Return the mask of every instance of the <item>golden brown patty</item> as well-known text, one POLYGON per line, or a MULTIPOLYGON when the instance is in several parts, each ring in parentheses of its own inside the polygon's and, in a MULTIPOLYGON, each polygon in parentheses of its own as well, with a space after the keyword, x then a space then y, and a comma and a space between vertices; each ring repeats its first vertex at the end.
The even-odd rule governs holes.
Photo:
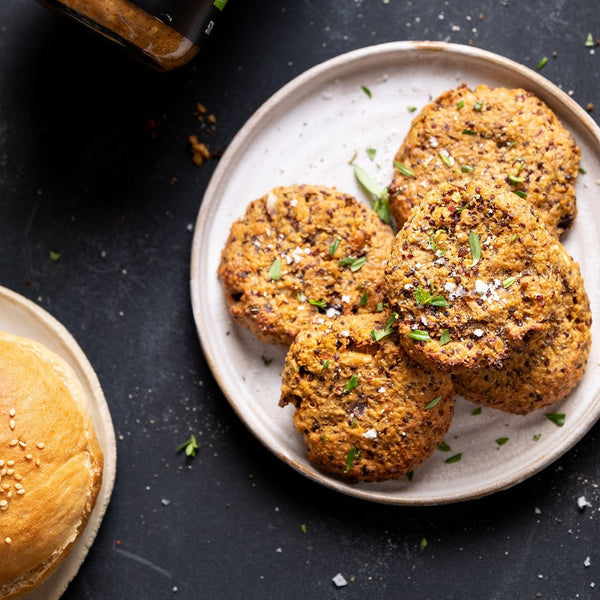
POLYGON ((473 180, 490 187, 512 190, 523 195, 539 213, 549 229, 557 236, 570 227, 576 215, 574 184, 578 173, 580 152, 573 138, 546 104, 530 92, 520 89, 492 88, 480 84, 474 91, 464 85, 444 93, 423 109, 413 122, 409 132, 394 160, 406 168, 395 166, 393 182, 389 188, 391 211, 400 225, 407 218, 411 208, 421 200, 432 185, 447 181, 473 180))
POLYGON ((420 366, 405 355, 386 315, 380 314, 343 316, 327 323, 310 327, 300 333, 288 351, 283 376, 281 406, 292 402, 296 407, 294 418, 296 429, 304 435, 310 461, 323 471, 350 481, 380 481, 399 477, 413 470, 434 452, 450 425, 454 408, 454 395, 450 377, 420 366))
POLYGON ((379 220, 375 212, 351 196, 330 188, 303 185, 276 188, 261 198, 250 203, 243 218, 234 223, 222 253, 218 274, 222 281, 230 314, 263 341, 270 343, 290 344, 300 329, 315 319, 324 320, 336 315, 363 312, 374 312, 379 301, 383 266, 388 257, 393 237, 391 229, 379 220))
POLYGON ((384 290, 392 309, 400 313, 399 330, 404 347, 419 361, 456 372, 485 365, 499 367, 512 351, 537 335, 543 335, 566 317, 568 306, 563 300, 566 295, 577 292, 569 275, 574 263, 562 246, 548 231, 530 205, 508 191, 487 189, 470 182, 464 187, 446 183, 434 188, 414 210, 396 237, 386 271, 384 290))
POLYGON ((456 391, 471 401, 516 414, 525 414, 537 409, 552 405, 566 397, 582 378, 591 346, 591 310, 578 265, 573 263, 571 275, 572 279, 570 292, 561 299, 568 307, 566 319, 552 326, 544 336, 511 354, 501 369, 484 368, 452 377, 456 391))

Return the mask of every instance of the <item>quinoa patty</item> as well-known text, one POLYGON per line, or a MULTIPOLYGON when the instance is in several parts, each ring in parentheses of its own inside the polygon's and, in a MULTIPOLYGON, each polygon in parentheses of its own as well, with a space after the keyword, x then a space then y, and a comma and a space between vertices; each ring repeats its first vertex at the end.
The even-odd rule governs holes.
POLYGON ((320 470, 349 481, 381 481, 400 477, 413 470, 434 452, 450 425, 454 408, 454 393, 449 376, 421 366, 408 357, 399 345, 393 325, 394 317, 380 314, 342 316, 327 323, 316 324, 302 331, 291 346, 286 357, 280 405, 295 404, 294 424, 307 443, 309 460, 320 470))
POLYGON ((259 338, 268 343, 290 344, 301 329, 313 320, 327 320, 336 315, 375 311, 379 301, 383 269, 394 237, 391 229, 380 220, 374 211, 351 196, 332 188, 303 185, 274 188, 262 197, 250 203, 244 216, 232 225, 229 237, 222 251, 218 274, 222 282, 230 314, 259 338))
POLYGON ((512 351, 538 336, 545 336, 549 328, 564 322, 569 308, 563 297, 574 291, 570 272, 574 264, 558 240, 551 235, 531 206, 509 191, 488 189, 471 182, 464 186, 446 183, 431 190, 420 204, 414 208, 394 242, 384 281, 384 291, 392 309, 401 314, 398 326, 404 348, 419 361, 455 372, 485 366, 500 367, 512 351))
POLYGON ((407 217, 412 207, 418 204, 432 185, 447 181, 473 180, 492 188, 511 190, 521 195, 536 209, 551 232, 558 236, 570 227, 576 215, 574 184, 578 174, 580 151, 573 138, 549 107, 532 93, 522 89, 491 88, 481 84, 473 91, 464 84, 459 87, 445 92, 425 107, 413 121, 409 132, 396 156, 393 181, 389 188, 391 211, 400 225, 407 217))

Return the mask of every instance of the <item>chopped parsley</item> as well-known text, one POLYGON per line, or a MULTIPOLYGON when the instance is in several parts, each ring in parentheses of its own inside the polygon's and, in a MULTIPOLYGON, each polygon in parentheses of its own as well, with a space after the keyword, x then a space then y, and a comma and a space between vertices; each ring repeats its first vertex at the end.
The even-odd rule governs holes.
POLYGON ((459 110, 463 108, 464 106, 464 102, 465 101, 461 100, 457 103, 456 109, 459 110))
POLYGON ((416 111, 417 109, 417 107, 415 106, 408 106, 407 109, 411 113, 416 111))
POLYGON ((281 276, 281 258, 275 258, 272 263, 269 272, 269 280, 276 281, 280 280, 281 276))
POLYGON ((376 149, 370 147, 366 149, 366 153, 370 160, 372 161, 375 159, 376 153, 376 149))
POLYGON ((481 414, 482 412, 482 408, 480 407, 476 408, 471 412, 471 415, 476 416, 481 414))
POLYGON ((506 278, 502 283, 503 288, 506 289, 510 288, 517 280, 518 279, 515 275, 510 277, 506 278))
POLYGON ((330 256, 334 256, 338 248, 342 238, 338 236, 331 245, 329 249, 329 252, 330 256))
POLYGON ((366 86, 365 85, 361 85, 361 90, 370 98, 372 97, 372 93, 370 89, 366 86))
POLYGON ((353 389, 357 388, 358 384, 358 379, 356 375, 352 375, 348 382, 347 383, 344 389, 344 392, 348 392, 353 389))
POLYGON ((478 235, 472 230, 470 230, 469 235, 469 241, 470 249, 473 260, 472 267, 474 267, 480 261, 481 257, 481 248, 480 239, 478 235))
POLYGON ((538 433, 534 435, 532 439, 536 442, 540 439, 542 435, 541 433, 538 433))
POLYGON ((394 330, 392 326, 399 317, 398 313, 394 312, 388 319, 383 329, 377 330, 372 330, 371 333, 372 338, 377 342, 381 341, 384 338, 393 333, 394 330))
POLYGON ((441 333, 439 342, 441 346, 445 345, 451 341, 451 339, 450 334, 448 329, 443 329, 441 333))
POLYGON ((372 196, 371 203, 374 210, 382 221, 389 224, 391 219, 390 213, 388 193, 387 187, 381 186, 375 182, 367 172, 358 165, 354 164, 353 169, 356 178, 366 191, 372 196))
POLYGON ((525 178, 523 177, 514 176, 510 174, 509 173, 508 178, 509 182, 514 184, 523 183, 525 180, 525 178))
POLYGON ((182 444, 176 448, 176 452, 178 453, 184 450, 186 456, 191 457, 195 457, 196 451, 200 448, 194 435, 192 434, 189 439, 182 444))
POLYGON ((355 459, 356 458, 357 458, 358 453, 355 447, 351 447, 346 456, 346 465, 345 472, 347 473, 351 468, 355 459))
POLYGON ((527 193, 522 190, 511 190, 513 193, 522 198, 526 198, 527 197, 527 193))
POLYGON ((272 364, 273 359, 272 357, 270 358, 263 355, 261 355, 261 358, 263 362, 264 366, 270 366, 271 362, 272 364))
POLYGON ((420 539, 419 546, 419 551, 422 555, 425 550, 428 544, 427 539, 424 537, 420 539))
POLYGON ((364 308, 367 304, 368 300, 368 291, 365 291, 362 295, 360 299, 360 306, 364 308))
POLYGON ((578 170, 580 174, 587 174, 587 172, 585 168, 581 167, 580 166, 578 170))
POLYGON ((425 290, 421 287, 418 287, 415 291, 415 300, 417 304, 425 306, 426 305, 431 305, 439 307, 445 307, 449 306, 448 303, 444 297, 440 295, 433 295, 430 291, 425 290))
POLYGON ((442 396, 441 395, 436 397, 428 403, 425 407, 426 410, 428 410, 434 407, 442 400, 442 396))
POLYGON ((394 165, 399 172, 403 175, 407 177, 412 177, 412 178, 416 177, 414 172, 411 168, 406 166, 398 161, 394 161, 394 165))
POLYGON ((473 107, 473 110, 477 112, 481 112, 482 110, 482 103, 483 102, 479 101, 475 103, 473 107))
POLYGON ((342 266, 348 266, 352 272, 357 272, 363 267, 367 260, 366 256, 356 258, 352 257, 348 257, 340 259, 339 264, 342 266))
POLYGON ((58 252, 50 250, 49 254, 50 260, 54 262, 58 262, 60 260, 61 256, 62 255, 58 252))
POLYGON ((586 37, 585 43, 585 47, 591 48, 592 47, 595 45, 593 37, 591 32, 589 32, 586 37))
POLYGON ((439 443, 437 449, 443 452, 447 452, 451 451, 451 447, 444 441, 443 441, 439 443))
POLYGON ((315 306, 321 310, 325 310, 327 307, 327 302, 323 299, 317 300, 313 299, 309 299, 309 304, 315 306))
POLYGON ((462 134, 467 135, 477 135, 478 133, 477 131, 469 129, 463 129, 462 132, 462 134))
POLYGON ((474 166, 466 165, 462 165, 461 168, 461 172, 466 173, 468 173, 474 171, 475 167, 474 166))
POLYGON ((445 460, 444 462, 449 464, 458 462, 460 461, 462 457, 462 453, 458 453, 458 454, 452 456, 445 460))
POLYGON ((415 340, 420 341, 431 341, 430 335, 427 331, 419 330, 413 330, 409 335, 409 337, 415 340))
POLYGON ((302 533, 306 534, 307 532, 307 528, 306 524, 301 524, 300 528, 302 533))
POLYGON ((546 65, 548 61, 548 57, 545 56, 541 58, 541 59, 537 65, 536 68, 536 70, 540 70, 546 65))
POLYGON ((546 413, 546 417, 556 425, 560 427, 564 426, 566 416, 565 413, 546 413))
POLYGON ((501 446, 505 444, 509 441, 509 438, 507 437, 500 437, 502 438, 498 438, 494 441, 499 445, 497 446, 501 446))
POLYGON ((450 154, 446 151, 443 150, 439 152, 439 156, 446 166, 451 167, 454 165, 454 160, 450 154))
POLYGON ((330 360, 328 358, 323 364, 321 370, 322 371, 328 368, 329 364, 330 364, 330 360))

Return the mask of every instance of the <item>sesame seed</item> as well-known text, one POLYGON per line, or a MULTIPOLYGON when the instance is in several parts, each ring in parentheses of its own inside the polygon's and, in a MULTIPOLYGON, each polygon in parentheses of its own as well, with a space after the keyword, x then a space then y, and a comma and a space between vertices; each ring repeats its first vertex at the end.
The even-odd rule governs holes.
POLYGON ((6 511, 8 508, 8 504, 5 506, 0 506, 0 511, 6 511))
POLYGON ((6 484, 2 484, 2 488, 5 490, 11 489, 10 488, 10 484, 4 483, 6 484))
POLYGON ((43 449, 45 445, 43 445, 45 444, 40 442, 36 444, 36 445, 38 449, 43 449))
POLYGON ((14 468, 10 468, 6 470, 6 474, 10 476, 14 474, 14 468))
POLYGON ((8 506, 8 501, 6 500, 0 500, 0 507, 8 506))
POLYGON ((6 462, 2 459, 0 459, 0 467, 3 467, 5 463, 6 462))
POLYGON ((15 408, 14 407, 10 409, 9 414, 9 415, 11 418, 15 416, 16 412, 15 408))
POLYGON ((26 442, 25 442, 21 440, 20 439, 18 443, 22 448, 26 447, 26 442))
POLYGON ((25 493, 25 489, 23 488, 21 488, 17 490, 17 494, 20 495, 24 495, 25 493))
POLYGON ((33 458, 31 454, 26 454, 25 457, 26 460, 32 460, 32 458, 33 458))
POLYGON ((19 474, 15 473, 14 478, 17 481, 22 481, 24 477, 19 474))
POLYGON ((10 545, 11 543, 12 545, 12 539, 10 537, 6 537, 5 539, 5 543, 10 545))
POLYGON ((15 489, 18 489, 16 490, 22 489, 23 485, 19 483, 15 483, 14 485, 15 489))
POLYGON ((40 463, 40 459, 36 458, 35 461, 35 465, 38 467, 40 467, 41 461, 40 463))
POLYGON ((16 424, 14 420, 15 419, 11 419, 9 423, 10 429, 13 431, 16 425, 16 424))
POLYGON ((9 499, 13 497, 13 491, 11 490, 10 489, 7 493, 7 498, 9 498, 9 499))
POLYGON ((7 466, 10 467, 14 466, 15 465, 15 461, 13 460, 8 460, 6 463, 7 466))
POLYGON ((14 446, 18 445, 18 441, 17 439, 13 439, 12 441, 11 439, 10 446, 14 447, 14 446))

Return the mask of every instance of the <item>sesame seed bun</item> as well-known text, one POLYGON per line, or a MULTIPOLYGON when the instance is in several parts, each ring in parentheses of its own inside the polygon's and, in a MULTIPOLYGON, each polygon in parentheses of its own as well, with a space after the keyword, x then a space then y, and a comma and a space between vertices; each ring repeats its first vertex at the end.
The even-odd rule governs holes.
POLYGON ((88 413, 86 395, 73 370, 65 361, 40 343, 0 331, 0 565, 0 598, 6 600, 19 597, 39 586, 55 571, 68 555, 85 527, 95 504, 102 482, 103 456, 88 413))

